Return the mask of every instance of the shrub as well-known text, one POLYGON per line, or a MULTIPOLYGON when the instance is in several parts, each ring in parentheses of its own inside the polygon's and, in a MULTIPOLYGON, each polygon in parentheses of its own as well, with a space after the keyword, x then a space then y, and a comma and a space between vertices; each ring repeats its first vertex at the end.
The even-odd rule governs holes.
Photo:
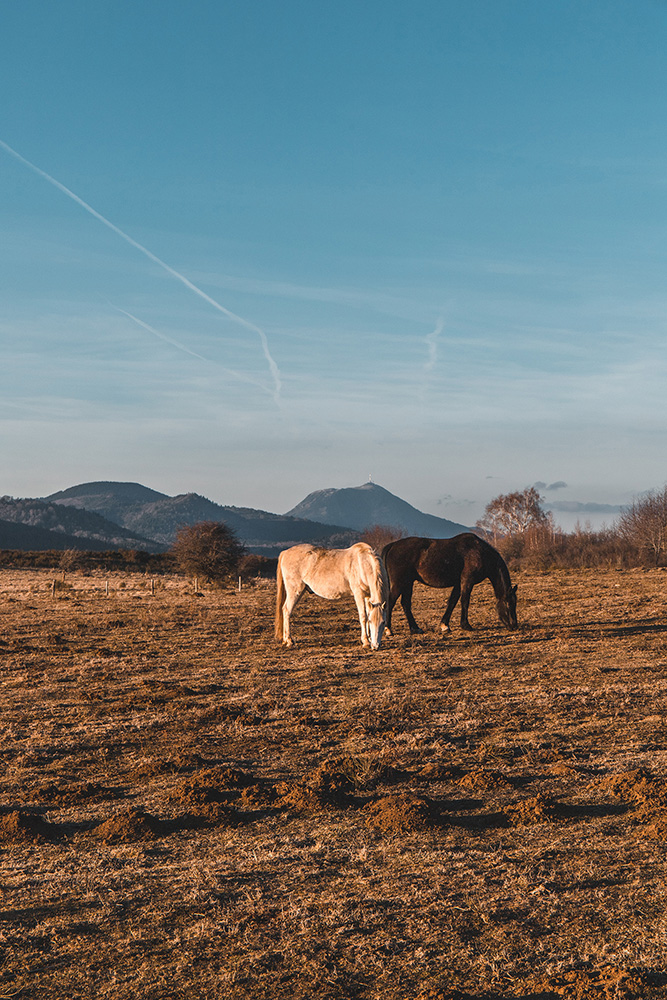
POLYGON ((405 532, 401 528, 380 524, 375 524, 368 527, 361 535, 360 540, 370 545, 376 552, 381 553, 385 545, 404 536, 405 532))
POLYGON ((244 551, 233 530, 223 523, 212 521, 205 521, 179 529, 172 550, 179 568, 189 576, 203 578, 213 582, 222 582, 235 574, 244 551))

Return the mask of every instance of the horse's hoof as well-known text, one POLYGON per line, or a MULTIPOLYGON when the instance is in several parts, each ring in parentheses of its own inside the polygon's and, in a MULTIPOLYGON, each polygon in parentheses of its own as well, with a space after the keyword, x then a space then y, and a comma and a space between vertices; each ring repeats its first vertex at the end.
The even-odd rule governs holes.
POLYGON ((283 640, 283 646, 286 648, 292 648, 294 645, 294 641, 291 639, 287 640, 283 640))
POLYGON ((411 634, 414 635, 420 634, 424 634, 424 630, 419 627, 415 627, 410 629, 411 634))
POLYGON ((451 628, 447 625, 443 623, 442 623, 440 627, 442 633, 445 634, 451 634, 451 628))

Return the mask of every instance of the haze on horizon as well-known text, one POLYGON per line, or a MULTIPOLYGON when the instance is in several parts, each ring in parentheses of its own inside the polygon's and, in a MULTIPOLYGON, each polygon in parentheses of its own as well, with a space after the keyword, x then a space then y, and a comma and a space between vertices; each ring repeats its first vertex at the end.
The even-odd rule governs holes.
POLYGON ((28 0, 3 10, 0 81, 5 99, 0 130, 0 260, 5 281, 0 330, 4 351, 0 408, 4 494, 35 497, 93 480, 135 481, 169 494, 197 491, 220 503, 285 512, 314 490, 374 481, 425 512, 473 525, 491 496, 537 483, 561 525, 612 523, 615 508, 667 479, 661 456, 665 422, 665 152, 667 5, 656 1, 543 0, 425 0, 407 8, 398 2, 245 4, 166 0, 159 6, 65 0, 51 7, 28 0))

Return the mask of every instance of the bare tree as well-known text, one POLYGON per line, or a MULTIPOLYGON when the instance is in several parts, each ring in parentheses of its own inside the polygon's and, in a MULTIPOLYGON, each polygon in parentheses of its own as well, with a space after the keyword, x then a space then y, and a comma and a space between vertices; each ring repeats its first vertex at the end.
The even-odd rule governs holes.
POLYGON ((667 545, 667 485, 660 490, 652 490, 635 499, 631 505, 623 509, 616 525, 619 534, 623 539, 641 550, 650 552, 655 566, 659 565, 660 558, 667 545))
POLYGON ((487 504, 483 517, 477 521, 476 527, 497 542, 499 537, 512 537, 524 535, 529 529, 539 527, 549 527, 551 517, 542 508, 542 498, 535 487, 529 487, 523 490, 497 496, 487 504))
POLYGON ((361 540, 370 545, 376 552, 381 553, 382 549, 390 542, 405 536, 405 533, 402 528, 379 524, 375 524, 368 527, 361 535, 361 540))
POLYGON ((201 577, 213 582, 221 582, 236 573, 239 561, 244 551, 233 530, 223 523, 212 521, 204 521, 179 530, 171 549, 181 570, 191 577, 201 577))

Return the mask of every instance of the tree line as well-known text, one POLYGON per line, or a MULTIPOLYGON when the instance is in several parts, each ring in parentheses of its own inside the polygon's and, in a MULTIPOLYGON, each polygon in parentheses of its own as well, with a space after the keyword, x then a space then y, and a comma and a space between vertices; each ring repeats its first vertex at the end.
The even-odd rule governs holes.
POLYGON ((500 551, 510 565, 536 568, 661 566, 665 560, 667 547, 667 486, 643 494, 622 510, 618 518, 610 527, 595 531, 587 527, 577 526, 573 532, 565 532, 555 525, 552 513, 543 508, 544 501, 535 487, 500 495, 489 502, 482 517, 476 523, 476 530, 500 551))
MULTIPOLYGON (((645 493, 624 509, 611 527, 596 531, 578 525, 573 532, 564 532, 555 525, 552 513, 544 509, 544 501, 535 487, 500 495, 489 502, 474 530, 497 548, 511 567, 540 569, 561 568, 661 566, 667 557, 667 486, 645 493)), ((0 566, 57 568, 64 572, 75 569, 132 570, 148 574, 177 573, 219 585, 240 578, 274 577, 278 560, 248 552, 230 527, 221 522, 205 521, 180 529, 169 552, 154 554, 139 550, 113 550, 105 552, 88 552, 75 550, 34 552, 0 550, 0 566)), ((377 524, 368 528, 360 537, 379 552, 388 542, 405 535, 400 528, 377 524)))

